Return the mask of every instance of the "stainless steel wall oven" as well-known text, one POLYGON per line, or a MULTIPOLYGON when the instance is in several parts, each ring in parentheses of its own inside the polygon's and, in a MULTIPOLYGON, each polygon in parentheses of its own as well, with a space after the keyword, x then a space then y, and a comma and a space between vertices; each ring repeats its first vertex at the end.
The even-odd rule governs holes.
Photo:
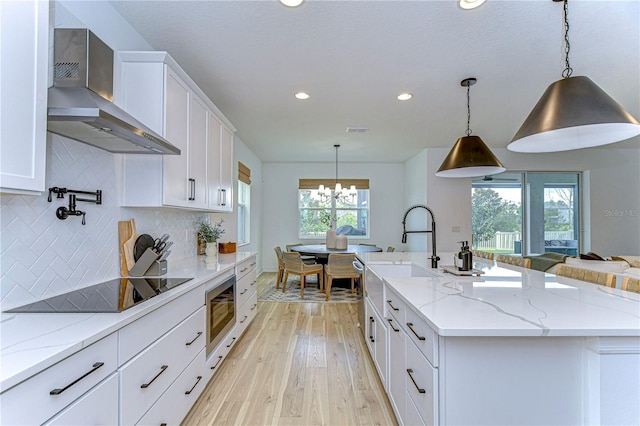
POLYGON ((235 274, 220 284, 210 289, 206 293, 207 319, 207 339, 206 352, 207 356, 211 353, 224 337, 235 325, 236 310, 235 309, 236 279, 235 274))

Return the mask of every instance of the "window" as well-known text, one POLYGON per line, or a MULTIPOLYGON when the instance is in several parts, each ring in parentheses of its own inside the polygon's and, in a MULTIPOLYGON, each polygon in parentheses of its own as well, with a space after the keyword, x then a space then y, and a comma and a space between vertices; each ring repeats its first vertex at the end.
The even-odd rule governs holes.
POLYGON ((576 256, 579 252, 579 186, 580 174, 575 172, 526 172, 520 173, 506 172, 501 174, 474 180, 472 186, 472 222, 473 248, 498 253, 510 253, 528 255, 554 252, 576 256))
POLYGON ((240 162, 238 164, 238 228, 237 245, 250 244, 250 201, 251 197, 250 184, 250 169, 240 162))
MULTIPOLYGON (((343 234, 356 239, 360 238, 365 239, 369 238, 369 197, 368 180, 359 180, 360 185, 354 183, 358 189, 354 196, 336 199, 333 190, 330 197, 322 196, 317 189, 319 184, 312 185, 319 180, 305 180, 301 179, 298 194, 299 222, 299 238, 318 239, 324 238, 333 220, 336 225, 337 234, 343 234)), ((344 180, 343 185, 348 186, 351 181, 344 180)))

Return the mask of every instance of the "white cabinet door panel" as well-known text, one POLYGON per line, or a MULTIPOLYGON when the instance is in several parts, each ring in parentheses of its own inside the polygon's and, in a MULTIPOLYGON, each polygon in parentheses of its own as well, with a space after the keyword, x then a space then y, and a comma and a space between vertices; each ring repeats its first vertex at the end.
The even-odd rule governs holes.
POLYGON ((165 112, 166 130, 165 138, 181 150, 181 155, 169 155, 164 157, 164 204, 176 206, 188 206, 188 197, 190 186, 188 179, 188 145, 190 92, 188 86, 174 73, 168 68, 166 79, 166 108, 165 112))
POLYGON ((0 56, 0 61, 3 65, 0 75, 1 110, 0 141, 0 189, 5 193, 35 193, 45 190, 45 182, 47 103, 47 89, 49 22, 49 1, 1 1, 0 6, 0 56))

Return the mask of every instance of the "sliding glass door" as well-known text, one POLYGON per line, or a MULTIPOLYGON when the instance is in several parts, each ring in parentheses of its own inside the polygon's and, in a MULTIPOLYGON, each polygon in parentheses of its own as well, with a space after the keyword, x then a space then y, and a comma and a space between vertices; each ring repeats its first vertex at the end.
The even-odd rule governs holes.
POLYGON ((574 172, 506 172, 498 175, 475 179, 472 184, 472 215, 473 249, 501 253, 526 255, 553 252, 575 256, 579 253, 580 221, 580 202, 579 191, 580 173, 574 172))

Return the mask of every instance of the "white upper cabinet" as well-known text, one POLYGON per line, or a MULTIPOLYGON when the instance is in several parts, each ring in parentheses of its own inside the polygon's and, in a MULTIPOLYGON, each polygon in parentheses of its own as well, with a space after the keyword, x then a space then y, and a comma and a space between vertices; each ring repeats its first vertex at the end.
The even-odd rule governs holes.
POLYGON ((138 119, 159 133, 181 150, 181 155, 156 156, 152 155, 122 155, 121 206, 170 206, 209 211, 233 211, 232 189, 233 185, 233 132, 230 125, 213 104, 166 52, 119 52, 116 63, 114 102, 138 119))
POLYGON ((0 84, 1 103, 0 132, 0 193, 35 194, 45 190, 45 169, 46 145, 48 46, 49 34, 49 1, 0 1, 0 61, 2 65, 0 84))
POLYGON ((207 157, 208 164, 220 165, 217 167, 212 167, 207 177, 209 201, 209 206, 210 210, 231 212, 233 209, 233 134, 213 113, 209 113, 208 124, 207 157))

